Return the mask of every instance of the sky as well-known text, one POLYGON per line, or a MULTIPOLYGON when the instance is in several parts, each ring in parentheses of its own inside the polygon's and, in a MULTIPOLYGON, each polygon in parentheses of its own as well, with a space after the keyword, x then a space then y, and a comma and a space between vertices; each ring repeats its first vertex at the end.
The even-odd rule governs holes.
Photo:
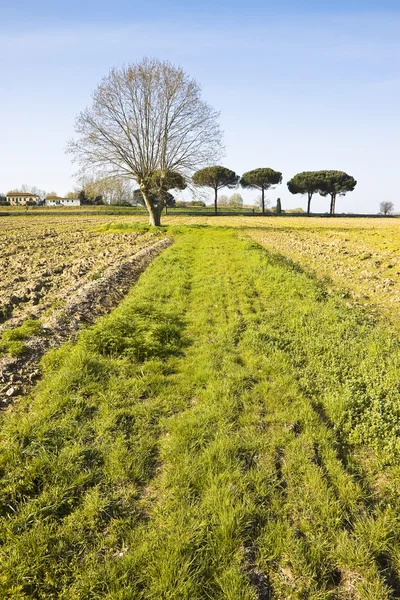
MULTIPOLYGON (((288 193, 286 182, 296 173, 305 170, 338 169, 353 175, 358 182, 355 191, 337 200, 337 212, 376 213, 382 200, 392 201, 400 213, 400 198, 396 198, 400 139, 399 99, 400 95, 400 5, 398 1, 349 0, 199 1, 185 0, 120 0, 20 1, 0 0, 1 41, 0 46, 0 193, 28 184, 62 195, 75 187, 77 167, 65 152, 67 141, 74 137, 75 116, 91 103, 91 93, 112 67, 139 61, 145 56, 168 60, 182 67, 201 84, 203 98, 219 111, 226 151, 222 163, 239 174, 257 167, 270 167, 283 173, 283 184, 267 194, 273 205, 280 196, 283 208, 306 207, 306 198, 288 193)), ((317 212, 328 211, 329 199, 316 196, 311 207, 317 212)), ((251 203, 259 194, 247 191, 242 195, 251 203)))

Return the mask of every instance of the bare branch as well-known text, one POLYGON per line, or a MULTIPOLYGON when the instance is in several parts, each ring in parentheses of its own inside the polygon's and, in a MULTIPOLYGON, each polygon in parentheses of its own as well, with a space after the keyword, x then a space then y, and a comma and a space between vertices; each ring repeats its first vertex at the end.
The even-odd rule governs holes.
MULTIPOLYGON (((121 179, 133 179, 138 183, 145 197, 151 188, 153 173, 175 171, 187 179, 197 170, 217 160, 222 154, 222 136, 218 123, 218 113, 202 100, 199 85, 180 68, 169 63, 145 58, 142 62, 118 69, 112 69, 93 94, 92 106, 81 113, 76 120, 77 139, 69 143, 68 150, 83 169, 97 175, 121 179)), ((151 202, 147 203, 152 221, 159 221, 160 215, 152 215, 151 202)))

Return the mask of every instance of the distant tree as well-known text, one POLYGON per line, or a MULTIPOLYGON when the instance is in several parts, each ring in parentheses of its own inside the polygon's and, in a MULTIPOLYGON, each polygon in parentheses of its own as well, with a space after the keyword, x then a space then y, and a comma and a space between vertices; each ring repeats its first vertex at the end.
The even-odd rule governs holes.
POLYGON ((306 214, 304 210, 301 208, 294 208, 292 209, 285 209, 284 213, 287 214, 306 214))
POLYGON ((101 177, 99 178, 86 179, 83 186, 87 198, 94 202, 96 198, 101 198, 106 204, 121 205, 128 205, 132 203, 133 195, 133 189, 131 181, 114 177, 101 177))
POLYGON ((270 168, 258 168, 243 174, 240 180, 240 185, 244 188, 253 188, 261 190, 261 205, 262 213, 265 214, 265 191, 274 187, 282 182, 282 173, 281 173, 270 168))
POLYGON ((357 181, 351 176, 344 172, 332 170, 330 171, 319 171, 320 182, 319 193, 323 196, 330 196, 331 200, 330 205, 330 214, 334 216, 336 205, 336 196, 343 196, 348 192, 353 191, 357 185, 357 181))
MULTIPOLYGON (((254 202, 254 206, 262 209, 262 203, 263 201, 261 193, 259 196, 257 196, 254 202)), ((268 209, 271 205, 271 200, 268 198, 264 197, 264 209, 268 209)))
POLYGON ((77 196, 80 201, 81 206, 82 205, 86 205, 90 203, 89 199, 86 197, 84 188, 78 191, 78 195, 77 196))
POLYGON ((26 184, 23 184, 20 189, 19 189, 15 191, 20 191, 26 193, 30 193, 30 194, 38 196, 39 199, 42 200, 46 197, 46 192, 43 190, 35 186, 31 186, 26 184))
POLYGON ((281 199, 279 198, 277 199, 276 210, 276 214, 281 214, 282 212, 281 199))
POLYGON ((83 205, 93 205, 97 203, 97 202, 101 202, 102 204, 102 199, 101 197, 97 198, 90 198, 86 193, 85 189, 80 189, 82 190, 79 190, 76 197, 80 200, 80 204, 83 205))
POLYGON ((207 167, 196 172, 192 178, 194 185, 201 187, 208 187, 214 189, 214 205, 215 215, 218 211, 218 190, 225 187, 232 188, 236 188, 240 178, 234 171, 222 166, 218 165, 207 167))
POLYGON ((380 210, 379 212, 384 215, 389 215, 393 214, 394 210, 394 206, 393 202, 387 201, 382 201, 380 204, 380 210))
POLYGON ((7 201, 6 195, 4 193, 0 193, 0 206, 7 206, 11 204, 7 201))
POLYGON ((230 196, 229 201, 229 207, 234 208, 242 208, 243 206, 243 198, 240 193, 235 193, 230 196))
POLYGON ((305 171, 297 174, 287 183, 289 191, 293 194, 307 194, 308 199, 307 206, 307 214, 310 215, 310 209, 312 197, 314 194, 320 191, 321 179, 320 172, 316 171, 305 171))
MULTIPOLYGON (((80 205, 102 205, 106 204, 102 194, 97 186, 91 184, 93 183, 86 180, 85 185, 82 189, 76 189, 72 192, 68 192, 66 198, 80 199, 80 205)), ((57 196, 54 197, 57 198, 57 196)))
POLYGON ((145 59, 138 63, 127 65, 119 69, 113 68, 94 92, 92 105, 79 115, 76 122, 77 140, 69 144, 69 149, 85 170, 94 171, 133 180, 139 185, 148 211, 151 225, 160 225, 163 205, 163 195, 151 195, 155 172, 177 171, 186 179, 196 170, 217 159, 221 151, 221 134, 218 123, 218 115, 201 97, 200 86, 181 69, 169 63, 153 59, 145 59))
POLYGON ((229 203, 229 199, 227 195, 221 195, 218 199, 218 206, 223 207, 227 207, 229 203))

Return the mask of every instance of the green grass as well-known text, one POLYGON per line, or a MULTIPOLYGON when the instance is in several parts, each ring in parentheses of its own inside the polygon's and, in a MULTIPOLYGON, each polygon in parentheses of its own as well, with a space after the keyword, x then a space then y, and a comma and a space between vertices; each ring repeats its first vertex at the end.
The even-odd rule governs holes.
POLYGON ((7 353, 14 357, 22 356, 28 349, 25 343, 23 342, 35 335, 40 335, 42 332, 42 326, 38 320, 30 319, 26 319, 22 325, 16 328, 4 331, 0 339, 0 353, 7 353))
POLYGON ((181 228, 174 230, 176 243, 155 260, 118 309, 81 334, 78 342, 47 354, 44 364, 45 376, 32 395, 2 417, 0 440, 1 507, 0 532, 0 598, 16 600, 29 599, 211 599, 251 600, 261 598, 322 600, 335 598, 388 599, 398 595, 400 501, 396 485, 400 422, 398 383, 400 352, 398 340, 371 320, 366 313, 347 307, 343 299, 328 295, 323 285, 286 259, 269 253, 226 228, 181 228), (372 488, 376 468, 384 480, 378 489, 372 488))

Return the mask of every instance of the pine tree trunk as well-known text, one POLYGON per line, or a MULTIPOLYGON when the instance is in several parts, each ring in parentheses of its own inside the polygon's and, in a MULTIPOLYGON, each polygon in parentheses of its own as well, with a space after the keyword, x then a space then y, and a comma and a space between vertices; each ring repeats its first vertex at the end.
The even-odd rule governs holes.
POLYGON ((310 208, 312 196, 312 193, 308 192, 308 200, 307 211, 307 215, 310 215, 310 208))
POLYGON ((265 204, 264 193, 265 195, 264 187, 262 187, 262 213, 264 216, 265 212, 265 204))
POLYGON ((217 188, 215 188, 215 192, 214 205, 214 211, 216 216, 218 213, 218 208, 217 204, 218 198, 218 192, 217 188))
POLYGON ((336 195, 336 193, 333 193, 332 192, 331 197, 330 214, 333 215, 335 214, 336 195))

